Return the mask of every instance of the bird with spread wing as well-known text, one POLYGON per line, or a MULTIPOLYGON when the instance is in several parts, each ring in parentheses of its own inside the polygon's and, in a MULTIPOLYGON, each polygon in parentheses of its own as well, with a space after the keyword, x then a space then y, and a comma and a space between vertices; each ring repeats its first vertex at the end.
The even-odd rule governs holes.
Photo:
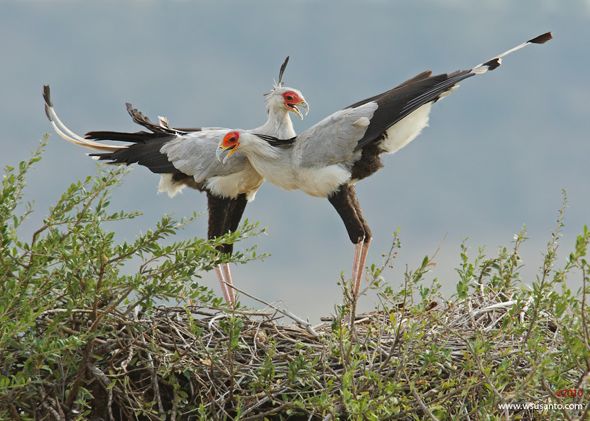
MULTIPOLYGON (((134 122, 148 129, 132 133, 109 131, 91 131, 83 137, 70 130, 60 119, 54 110, 50 94, 50 88, 46 85, 43 92, 46 114, 57 134, 68 142, 96 151, 89 156, 109 163, 129 165, 137 163, 160 175, 159 191, 173 196, 187 186, 207 193, 208 202, 208 238, 214 238, 236 230, 248 202, 252 200, 263 182, 263 177, 252 166, 243 154, 236 153, 228 165, 223 165, 215 159, 219 136, 225 135, 229 129, 217 128, 194 128, 190 129, 172 128, 165 117, 159 117, 159 124, 153 123, 129 103, 127 109, 134 122), (128 142, 125 146, 101 143, 103 140, 128 142)), ((287 57, 280 68, 279 77, 272 90, 265 95, 267 121, 260 127, 247 131, 280 139, 290 139, 296 135, 289 113, 293 112, 303 119, 302 108, 307 115, 309 107, 302 93, 296 89, 283 86, 283 76, 289 57, 287 57)), ((235 295, 230 267, 227 263, 216 266, 215 271, 226 301, 231 304, 235 303, 235 295)), ((220 247, 220 252, 232 254, 233 244, 226 244, 220 247)))
POLYGON ((432 75, 432 71, 426 71, 387 91, 356 103, 332 114, 296 137, 280 141, 263 133, 234 131, 225 134, 220 141, 217 153, 218 159, 228 165, 232 165, 234 151, 239 151, 246 156, 255 170, 269 181, 287 190, 299 189, 310 195, 327 198, 343 220, 354 249, 352 276, 354 297, 358 297, 367 254, 372 236, 370 228, 364 218, 355 193, 355 183, 369 176, 382 167, 381 154, 395 153, 416 138, 427 125, 432 105, 455 89, 462 80, 494 70, 500 66, 503 57, 531 44, 543 44, 552 38, 551 33, 545 33, 534 38, 469 69, 445 74, 432 75))

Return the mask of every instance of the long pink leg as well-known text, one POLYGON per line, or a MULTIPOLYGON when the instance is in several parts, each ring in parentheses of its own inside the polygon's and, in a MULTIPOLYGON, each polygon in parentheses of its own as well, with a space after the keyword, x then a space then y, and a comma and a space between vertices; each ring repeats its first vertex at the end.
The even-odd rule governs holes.
POLYGON ((215 273, 220 284, 221 289, 224 297, 227 303, 232 304, 232 300, 230 295, 229 294, 228 289, 222 268, 222 265, 219 265, 214 268, 215 273))
POLYGON ((231 300, 231 304, 235 304, 236 299, 235 298, 235 290, 233 289, 233 285, 234 285, 232 277, 229 263, 226 263, 221 265, 221 269, 223 273, 225 281, 227 282, 226 287, 231 300))
POLYGON ((369 241, 359 243, 355 245, 355 250, 353 264, 353 294, 355 298, 358 297, 362 280, 367 256, 371 240, 367 240, 369 241))
POLYGON ((363 248, 363 243, 362 241, 356 244, 355 243, 352 273, 353 288, 352 292, 355 299, 358 295, 358 292, 360 288, 360 281, 359 272, 362 272, 361 260, 362 256, 363 248))

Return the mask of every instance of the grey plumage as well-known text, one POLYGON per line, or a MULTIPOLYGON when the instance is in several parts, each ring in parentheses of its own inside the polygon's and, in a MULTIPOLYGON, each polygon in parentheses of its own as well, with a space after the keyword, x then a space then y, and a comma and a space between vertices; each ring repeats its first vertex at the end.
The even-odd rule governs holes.
POLYGON ((377 105, 374 101, 352 108, 348 108, 336 112, 297 136, 293 152, 293 163, 298 166, 308 168, 338 164, 352 165, 355 159, 360 158, 360 153, 356 151, 358 140, 362 138, 366 132, 370 121, 377 109, 377 105))
POLYGON ((237 152, 232 156, 231 165, 224 165, 216 159, 215 153, 220 140, 230 129, 220 129, 218 130, 209 130, 185 134, 167 142, 161 147, 160 152, 166 155, 167 159, 179 170, 184 173, 193 176, 196 182, 200 183, 211 177, 224 176, 250 169, 250 163, 243 154, 237 152))

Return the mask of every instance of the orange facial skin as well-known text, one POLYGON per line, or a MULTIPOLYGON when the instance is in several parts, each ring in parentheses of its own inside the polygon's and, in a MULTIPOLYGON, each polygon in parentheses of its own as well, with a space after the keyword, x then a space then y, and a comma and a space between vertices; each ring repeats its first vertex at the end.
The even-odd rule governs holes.
POLYGON ((219 161, 225 164, 228 158, 236 151, 239 144, 239 140, 240 134, 236 131, 231 131, 226 134, 218 146, 216 152, 216 156, 219 161))
POLYGON ((223 149, 232 149, 238 146, 239 144, 239 140, 240 134, 236 131, 232 131, 227 133, 224 137, 222 142, 221 145, 223 149))

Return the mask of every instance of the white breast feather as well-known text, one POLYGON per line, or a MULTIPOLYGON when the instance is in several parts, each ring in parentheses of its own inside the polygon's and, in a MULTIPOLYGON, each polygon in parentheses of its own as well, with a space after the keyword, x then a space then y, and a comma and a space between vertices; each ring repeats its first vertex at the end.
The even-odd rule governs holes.
POLYGON ((300 168, 297 173, 299 188, 311 196, 326 197, 332 193, 341 185, 350 180, 351 172, 339 165, 331 165, 323 168, 300 168))
POLYGON ((230 175, 222 176, 209 177, 206 182, 206 187, 213 193, 221 197, 235 198, 242 193, 246 193, 249 201, 253 200, 257 191, 260 187, 263 181, 263 180, 260 176, 253 168, 249 167, 248 170, 237 172, 230 175))
POLYGON ((429 103, 422 106, 414 111, 402 120, 391 127, 386 132, 386 137, 381 146, 386 153, 395 153, 416 138, 428 124, 432 103, 429 103))
POLYGON ((340 165, 331 165, 323 167, 294 167, 290 164, 280 160, 267 160, 252 154, 249 158, 254 168, 270 182, 279 187, 286 190, 301 190, 310 195, 320 197, 325 197, 329 195, 341 185, 349 180, 352 173, 340 165))
POLYGON ((185 184, 173 181, 173 174, 161 174, 158 189, 158 193, 167 193, 169 197, 173 197, 177 194, 182 191, 185 186, 185 184))
POLYGON ((298 189, 299 187, 296 175, 289 163, 279 160, 269 160, 254 154, 248 157, 251 164, 258 173, 270 182, 283 189, 288 191, 298 189))

